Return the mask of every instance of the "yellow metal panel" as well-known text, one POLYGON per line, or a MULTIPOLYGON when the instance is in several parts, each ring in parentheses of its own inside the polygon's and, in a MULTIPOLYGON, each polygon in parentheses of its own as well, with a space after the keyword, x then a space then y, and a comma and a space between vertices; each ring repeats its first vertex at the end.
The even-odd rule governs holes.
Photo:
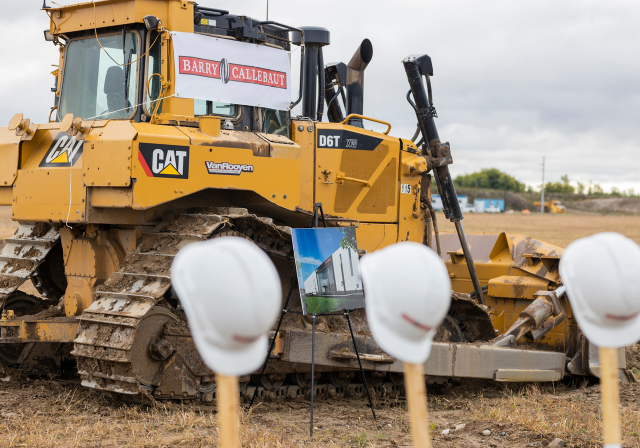
MULTIPOLYGON (((21 146, 21 169, 39 169, 39 166, 49 149, 54 139, 59 133, 59 129, 53 129, 51 130, 38 130, 35 136, 32 140, 23 142, 21 146)), ((74 165, 74 168, 81 166, 82 162, 82 155, 74 165)))
MULTIPOLYGON (((174 126, 165 126, 155 125, 148 123, 132 123, 132 125, 138 134, 137 141, 140 142, 155 142, 163 144, 178 145, 190 145, 190 138, 174 126)), ((136 152, 138 151, 133 151, 134 160, 137 157, 136 152)))
POLYGON ((16 338, 15 342, 44 342, 48 341, 59 342, 71 342, 75 339, 78 323, 75 318, 58 318, 31 321, 17 320, 0 321, 0 326, 14 329, 12 332, 16 338))
MULTIPOLYGON (((194 33, 193 6, 193 2, 186 2, 186 8, 183 8, 183 1, 173 1, 168 4, 168 29, 175 32, 183 32, 194 33)), ((169 86, 164 96, 170 96, 175 94, 175 81, 176 77, 174 64, 172 63, 173 55, 171 41, 162 38, 162 64, 161 71, 165 80, 170 82, 169 86)), ((163 115, 173 115, 194 116, 194 99, 189 99, 172 97, 164 100, 163 107, 163 115)))
POLYGON ((112 0, 107 2, 83 3, 66 7, 58 8, 52 11, 51 22, 51 32, 55 34, 86 30, 90 30, 96 27, 116 26, 126 24, 130 24, 135 22, 135 1, 131 0, 112 0))
POLYGON ((23 160, 26 155, 30 154, 29 158, 23 164, 23 168, 19 170, 13 191, 13 201, 12 218, 16 220, 30 220, 58 222, 82 222, 85 214, 86 191, 82 176, 83 154, 80 154, 72 167, 39 167, 48 152, 55 136, 59 134, 59 130, 38 130, 35 137, 30 141, 22 143, 23 160))
POLYGON ((54 320, 50 320, 30 322, 26 325, 32 324, 34 328, 34 333, 29 337, 41 341, 72 342, 75 338, 79 322, 75 319, 56 319, 54 320))
POLYGON ((0 157, 2 160, 2 164, 0 164, 0 186, 8 186, 12 185, 16 177, 18 166, 20 143, 21 137, 16 136, 14 131, 9 131, 7 127, 0 127, 0 153, 0 157))
POLYGON ((56 222, 83 222, 85 210, 86 191, 80 169, 76 167, 82 163, 80 159, 73 168, 50 168, 19 171, 14 190, 14 200, 11 217, 15 220, 30 220, 56 222))
POLYGON ((356 237, 358 245, 358 248, 366 250, 370 252, 381 249, 397 242, 398 226, 394 224, 376 224, 360 223, 356 230, 356 237))
MULTIPOLYGON (((411 175, 402 168, 400 183, 399 198, 398 241, 411 241, 423 243, 425 234, 425 221, 426 217, 425 212, 421 207, 420 196, 421 192, 420 175, 411 175)), ((405 162, 409 162, 417 157, 413 154, 401 151, 402 166, 406 166, 405 162)))
POLYGON ((180 1, 170 1, 168 4, 168 21, 169 27, 167 28, 174 32, 178 31, 181 32, 194 33, 194 20, 193 9, 194 1, 178 0, 180 1))
POLYGON ((139 123, 133 125, 138 131, 138 137, 133 149, 133 168, 132 177, 137 178, 134 186, 133 209, 145 209, 209 188, 253 191, 269 201, 293 211, 299 203, 300 189, 300 160, 294 160, 254 156, 253 150, 228 147, 216 147, 214 143, 210 145, 190 145, 191 139, 174 127, 139 123), (189 146, 188 179, 179 178, 154 177, 147 172, 139 154, 140 143, 189 146), (250 171, 234 175, 209 174, 206 162, 223 163, 252 167, 250 171))
POLYGON ((316 153, 315 194, 315 202, 322 202, 325 213, 357 219, 362 222, 397 222, 398 216, 397 206, 399 154, 400 144, 399 139, 357 127, 333 123, 317 123, 316 128, 316 135, 320 129, 342 129, 363 135, 382 139, 381 143, 373 151, 344 149, 327 147, 319 148, 316 153), (363 182, 336 179, 339 176, 359 180, 363 182))
POLYGON ((255 133, 255 135, 268 143, 269 147, 269 156, 273 158, 296 159, 301 159, 301 147, 285 136, 275 134, 255 133))
MULTIPOLYGON (((52 13, 51 33, 66 33, 74 31, 91 30, 96 22, 98 28, 135 23, 141 23, 144 16, 151 14, 159 18, 166 26, 175 20, 169 21, 168 0, 108 0, 108 1, 96 1, 94 13, 94 4, 90 2, 55 8, 52 13)), ((169 0, 173 3, 180 3, 175 1, 169 0)))
POLYGON ((292 140, 298 144, 301 149, 300 198, 299 207, 304 210, 313 211, 314 184, 315 148, 313 127, 310 133, 307 128, 311 124, 307 121, 292 121, 292 140))
POLYGON ((108 188, 100 187, 96 188, 92 187, 88 190, 90 190, 91 205, 94 207, 113 208, 129 208, 132 206, 133 198, 133 192, 132 188, 108 188))
POLYGON ((131 123, 127 121, 111 121, 104 128, 94 129, 88 136, 84 144, 83 155, 83 174, 87 186, 110 186, 125 187, 130 185, 131 179, 131 153, 132 143, 137 133, 131 123))
POLYGON ((8 186, 7 187, 3 186, 1 187, 0 188, 0 205, 8 206, 12 204, 13 188, 8 186))
POLYGON ((541 290, 546 291, 548 286, 549 282, 540 278, 531 276, 511 276, 505 275, 489 280, 488 285, 488 293, 494 297, 509 298, 520 298, 518 299, 532 298, 535 293, 541 290))

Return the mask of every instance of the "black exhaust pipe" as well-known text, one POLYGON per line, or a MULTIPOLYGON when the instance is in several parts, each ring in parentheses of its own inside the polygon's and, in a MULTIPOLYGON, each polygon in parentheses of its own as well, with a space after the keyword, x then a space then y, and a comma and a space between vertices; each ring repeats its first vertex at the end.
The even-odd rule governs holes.
MULTIPOLYGON (((316 122, 318 112, 322 113, 324 108, 318 111, 317 104, 317 100, 320 95, 317 93, 319 72, 318 71, 319 53, 322 47, 330 43, 330 33, 326 28, 318 27, 299 27, 303 30, 305 37, 305 47, 303 67, 304 73, 303 89, 302 108, 302 116, 307 117, 316 122)), ((294 32, 292 38, 294 44, 299 45, 301 40, 300 33, 294 32)), ((322 73, 322 80, 324 85, 324 67, 321 67, 322 73)))
MULTIPOLYGON (((364 39, 347 66, 347 115, 354 114, 363 115, 364 72, 372 58, 373 54, 373 48, 369 39, 364 39)), ((363 127, 362 119, 354 118, 349 120, 350 125, 359 127, 363 127)))

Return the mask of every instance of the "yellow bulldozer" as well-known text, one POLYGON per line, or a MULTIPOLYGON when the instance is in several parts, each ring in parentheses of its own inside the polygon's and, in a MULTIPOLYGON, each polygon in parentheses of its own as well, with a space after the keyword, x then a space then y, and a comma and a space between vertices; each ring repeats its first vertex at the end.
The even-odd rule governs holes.
MULTIPOLYGON (((437 250, 448 267, 453 287, 453 302, 424 370, 426 384, 445 387, 457 378, 481 378, 499 381, 557 381, 568 375, 599 375, 598 353, 585 339, 575 321, 557 270, 563 249, 517 233, 466 235, 448 166, 453 162, 449 143, 441 143, 435 124, 436 112, 431 99, 432 60, 426 55, 411 55, 402 61, 409 85, 406 99, 417 115, 418 128, 412 140, 391 135, 391 124, 363 114, 364 73, 373 56, 373 44, 366 38, 348 63, 324 64, 322 48, 330 43, 330 31, 319 27, 298 28, 273 21, 263 21, 183 0, 105 0, 43 10, 51 19, 44 37, 60 50, 54 103, 48 123, 35 124, 19 113, 0 132, 0 204, 11 207, 11 217, 20 224, 0 253, 0 361, 29 373, 55 372, 73 365, 86 387, 141 399, 212 401, 215 389, 214 377, 195 349, 180 301, 171 287, 170 268, 178 249, 193 242, 228 236, 248 239, 267 252, 278 268, 286 294, 296 274, 290 228, 310 226, 320 203, 328 226, 354 227, 361 252, 370 252, 401 241, 416 241, 437 250), (439 234, 430 199, 433 184, 443 199, 445 217, 456 224, 456 234, 439 234), (294 46, 301 48, 299 89, 294 89, 289 69, 269 65, 289 58, 294 46), (30 280, 42 297, 30 296, 17 289, 30 280), (382 124, 383 132, 368 130, 371 122, 382 124), (290 111, 302 101, 300 116, 290 111)), ((270 355, 266 374, 242 378, 244 392, 260 385, 271 398, 293 398, 309 394, 311 326, 305 315, 287 314, 270 355)), ((360 391, 353 346, 340 316, 319 317, 314 357, 320 381, 314 394, 347 395, 360 391)), ((403 364, 379 350, 369 332, 362 309, 352 315, 366 380, 381 393, 400 393, 403 364)), ((620 377, 626 381, 625 356, 620 352, 620 377)))
MULTIPOLYGON (((566 208, 561 201, 557 200, 551 201, 545 201, 544 212, 551 213, 565 213, 566 208)), ((541 201, 535 201, 534 206, 541 210, 541 201)))

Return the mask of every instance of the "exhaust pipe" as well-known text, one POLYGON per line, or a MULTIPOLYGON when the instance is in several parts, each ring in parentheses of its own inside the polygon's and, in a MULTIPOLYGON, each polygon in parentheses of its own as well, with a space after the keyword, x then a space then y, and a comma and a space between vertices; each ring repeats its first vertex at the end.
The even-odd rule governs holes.
MULTIPOLYGON (((303 77, 302 116, 307 117, 314 121, 318 120, 318 112, 321 116, 325 107, 320 108, 317 104, 318 97, 321 97, 321 93, 324 86, 324 67, 319 68, 317 63, 322 62, 322 58, 321 54, 323 46, 329 45, 330 41, 330 33, 326 28, 318 27, 301 27, 300 29, 304 31, 305 42, 303 62, 303 77), (320 77, 321 86, 320 93, 317 93, 318 86, 319 70, 323 70, 320 77)), ((301 45, 301 33, 294 31, 292 38, 292 44, 301 45)))
MULTIPOLYGON (((354 114, 363 115, 364 72, 373 56, 373 48, 369 39, 364 39, 347 66, 347 115, 354 114)), ((363 121, 359 118, 351 118, 348 124, 363 128, 363 121)))

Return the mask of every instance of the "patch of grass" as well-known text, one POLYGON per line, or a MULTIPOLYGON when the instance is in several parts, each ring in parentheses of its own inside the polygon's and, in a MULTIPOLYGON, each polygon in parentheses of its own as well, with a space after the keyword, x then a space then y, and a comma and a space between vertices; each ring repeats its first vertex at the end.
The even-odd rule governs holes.
MULTIPOLYGON (((214 412, 185 409, 179 406, 151 408, 142 408, 138 406, 123 406, 113 407, 105 404, 102 397, 83 391, 78 394, 70 391, 42 401, 36 414, 27 415, 16 409, 11 415, 0 418, 0 447, 98 447, 107 446, 118 447, 125 446, 134 448, 178 446, 201 447, 218 445, 218 417, 214 412), (101 411, 108 411, 105 417, 101 411)), ((279 424, 261 425, 252 422, 244 412, 240 417, 240 433, 242 447, 293 447, 294 440, 287 427, 279 424)))
MULTIPOLYGON (((530 385, 519 391, 507 388, 501 397, 490 399, 482 397, 468 404, 473 416, 476 420, 504 423, 515 423, 536 434, 543 435, 552 434, 578 446, 594 447, 602 445, 602 418, 599 395, 583 393, 579 395, 567 396, 557 396, 542 392, 536 385, 530 385)), ((640 433, 640 414, 636 405, 631 404, 621 409, 621 418, 624 447, 640 447, 640 442, 636 434, 640 433)))
POLYGON ((362 431, 363 432, 359 432, 354 435, 347 435, 344 439, 345 443, 346 443, 353 446, 367 446, 367 444, 368 436, 366 432, 362 431))

